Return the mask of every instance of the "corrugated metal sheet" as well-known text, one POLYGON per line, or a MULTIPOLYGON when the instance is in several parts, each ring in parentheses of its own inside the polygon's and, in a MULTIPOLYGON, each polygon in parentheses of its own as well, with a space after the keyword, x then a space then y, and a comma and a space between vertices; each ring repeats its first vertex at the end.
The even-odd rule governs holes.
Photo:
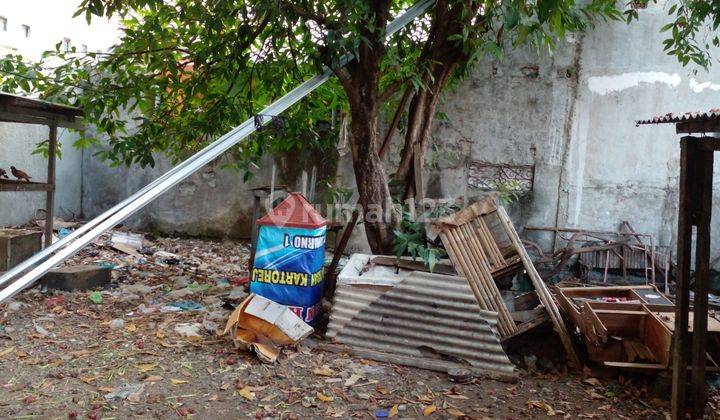
POLYGON ((637 125, 646 124, 677 123, 691 121, 697 122, 715 119, 720 119, 720 109, 712 109, 706 112, 688 112, 680 114, 669 113, 662 116, 656 116, 650 119, 636 121, 637 125))
POLYGON ((329 336, 354 348, 383 352, 425 362, 442 362, 443 366, 471 367, 492 373, 513 375, 515 369, 501 347, 497 331, 497 313, 480 309, 466 278, 418 272, 397 274, 397 285, 377 287, 371 284, 357 284, 357 279, 351 279, 356 284, 346 284, 340 275, 328 330, 329 336))

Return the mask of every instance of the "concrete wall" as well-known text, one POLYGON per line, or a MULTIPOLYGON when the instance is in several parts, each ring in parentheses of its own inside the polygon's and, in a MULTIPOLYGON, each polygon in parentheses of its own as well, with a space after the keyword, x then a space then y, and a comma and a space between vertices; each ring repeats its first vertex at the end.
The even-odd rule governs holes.
MULTIPOLYGON (((254 199, 251 188, 269 186, 273 181, 273 166, 275 166, 274 186, 284 186, 293 191, 303 191, 302 180, 307 179, 306 186, 312 177, 312 166, 316 167, 316 178, 321 179, 328 170, 335 172, 330 159, 324 160, 302 152, 294 152, 286 156, 265 157, 249 183, 243 182, 243 172, 226 168, 227 157, 221 157, 164 194, 128 220, 127 224, 133 227, 180 235, 240 238, 250 238, 254 199)), ((94 217, 136 192, 172 168, 173 164, 167 159, 157 156, 155 168, 124 167, 111 168, 87 152, 84 161, 84 192, 83 209, 87 217, 94 217)), ((261 216, 269 206, 267 199, 261 202, 261 216)), ((275 196, 275 202, 284 197, 284 193, 280 191, 275 196)), ((318 185, 318 195, 322 192, 318 185)))
MULTIPOLYGON (((41 156, 32 154, 36 144, 48 138, 48 130, 47 126, 7 123, 0 123, 0 167, 9 173, 11 165, 23 170, 36 181, 45 182, 47 173, 47 160, 41 156)), ((58 139, 62 146, 62 157, 57 160, 55 210, 57 217, 67 218, 81 215, 82 174, 83 152, 71 146, 77 137, 66 129, 58 128, 58 139)), ((7 226, 23 224, 33 219, 37 209, 45 209, 45 192, 0 192, 0 226, 7 226)))
MULTIPOLYGON (((679 138, 671 125, 645 126, 636 127, 634 121, 670 112, 703 111, 718 107, 720 84, 720 66, 694 74, 663 53, 661 42, 665 37, 657 31, 666 21, 666 12, 660 5, 641 11, 640 22, 629 25, 623 23, 601 24, 595 31, 570 39, 552 58, 524 52, 511 53, 502 63, 485 62, 461 85, 459 92, 448 95, 442 108, 451 121, 437 124, 434 136, 442 151, 454 148, 466 153, 461 162, 428 172, 430 195, 474 197, 483 193, 467 185, 467 164, 474 160, 504 163, 536 165, 534 190, 513 206, 513 216, 518 225, 553 226, 563 226, 615 230, 623 219, 630 221, 636 230, 653 234, 662 245, 675 246, 678 191, 679 138), (533 145, 537 151, 534 159, 531 152, 533 145)), ((551 235, 527 232, 528 236, 547 246, 551 235)), ((716 190, 713 210, 720 206, 720 196, 716 190)), ((713 232, 720 228, 720 218, 713 221, 713 232)), ((720 244, 713 240, 713 254, 719 252, 720 244)))
MULTIPOLYGON (((447 95, 441 108, 450 120, 437 123, 433 135, 434 146, 425 175, 428 198, 474 197, 485 193, 467 184, 471 161, 535 165, 534 189, 510 208, 517 225, 572 226, 599 229, 616 229, 621 220, 629 220, 638 231, 653 233, 662 245, 674 246, 676 223, 679 144, 672 125, 635 127, 635 120, 671 112, 716 109, 720 86, 720 66, 696 75, 662 52, 660 28, 666 21, 666 13, 661 5, 641 11, 641 22, 600 24, 595 31, 567 39, 554 55, 539 56, 533 51, 513 51, 503 61, 483 60, 457 90, 447 95)), ((269 183, 269 165, 251 185, 244 185, 239 174, 220 169, 218 164, 194 176, 133 220, 138 226, 149 226, 165 231, 198 234, 243 236, 249 229, 248 219, 251 199, 246 190, 252 186, 269 183)), ((151 170, 107 169, 87 154, 85 160, 85 188, 84 211, 90 216, 122 199, 170 167, 166 162, 151 170)), ((352 171, 346 156, 339 165, 338 175, 345 185, 354 186, 352 171)), ((547 247, 550 235, 526 234, 547 247)), ((353 245, 363 248, 362 234, 353 245)), ((287 183, 297 185, 297 175, 287 183)), ((716 232, 720 219, 715 219, 713 228, 716 232)), ((713 243, 713 252, 718 252, 718 244, 713 243)))

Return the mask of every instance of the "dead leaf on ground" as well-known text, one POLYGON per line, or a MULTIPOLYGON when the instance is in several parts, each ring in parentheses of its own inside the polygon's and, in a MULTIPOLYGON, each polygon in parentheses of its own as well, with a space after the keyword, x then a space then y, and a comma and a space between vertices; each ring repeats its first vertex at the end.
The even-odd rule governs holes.
POLYGON ((461 417, 465 416, 465 413, 457 409, 453 408, 449 408, 445 411, 447 411, 447 413, 455 417, 461 417))
POLYGON ((334 399, 334 397, 323 394, 325 393, 317 392, 316 396, 318 400, 327 403, 332 402, 334 399))
POLYGON ((428 416, 432 414, 437 411, 437 407, 434 405, 428 405, 423 408, 423 416, 428 416))
POLYGON ((548 416, 552 416, 556 415, 556 413, 554 409, 547 402, 543 401, 528 401, 527 404, 528 408, 534 408, 532 407, 538 408, 545 411, 548 416))
POLYGON ((172 380, 171 378, 171 383, 175 385, 186 384, 190 381, 178 379, 173 378, 172 380))
POLYGON ((0 352, 0 357, 2 357, 11 353, 16 349, 13 347, 9 347, 1 351, 0 352))
POLYGON ((255 393, 251 391, 249 387, 245 387, 243 388, 238 390, 238 394, 247 400, 252 401, 255 399, 255 393))
POLYGON ((590 385, 595 386, 601 386, 601 385, 600 381, 596 378, 588 378, 583 381, 583 382, 590 385))
POLYGON ((138 364, 136 367, 140 373, 145 373, 153 370, 157 367, 157 363, 141 363, 143 364, 138 364))
POLYGON ((314 369, 314 373, 319 376, 330 377, 334 376, 335 372, 330 369, 330 368, 326 366, 321 366, 323 367, 316 368, 314 369))

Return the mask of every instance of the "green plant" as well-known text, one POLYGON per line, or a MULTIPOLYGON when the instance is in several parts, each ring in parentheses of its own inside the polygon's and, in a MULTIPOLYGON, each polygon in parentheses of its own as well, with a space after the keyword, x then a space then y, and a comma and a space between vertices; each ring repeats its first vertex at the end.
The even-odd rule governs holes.
POLYGON ((501 201, 506 205, 508 205, 519 200, 520 196, 522 192, 522 187, 521 183, 517 180, 513 179, 508 180, 495 182, 492 186, 493 190, 497 192, 501 201))
POLYGON ((444 249, 430 245, 427 240, 424 223, 418 221, 410 212, 403 209, 400 225, 400 229, 395 230, 395 238, 393 244, 393 249, 395 254, 398 259, 403 256, 410 255, 415 261, 419 256, 432 273, 436 264, 446 253, 444 249))

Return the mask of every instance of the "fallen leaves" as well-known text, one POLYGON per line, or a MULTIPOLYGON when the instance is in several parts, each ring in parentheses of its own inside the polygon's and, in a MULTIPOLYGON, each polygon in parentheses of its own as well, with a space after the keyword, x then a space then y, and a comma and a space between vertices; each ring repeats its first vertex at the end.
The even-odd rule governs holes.
POLYGON ((532 407, 538 408, 545 411, 548 416, 554 416, 557 414, 556 413, 552 406, 550 406, 547 402, 543 401, 528 401, 527 404, 528 408, 534 408, 532 407))
POLYGON ((449 414, 455 417, 463 417, 466 415, 463 412, 455 408, 449 408, 445 411, 449 414))
POLYGON ((238 390, 238 394, 245 399, 249 401, 251 401, 255 400, 256 396, 254 392, 248 387, 245 387, 238 390))
POLYGON ((141 373, 145 373, 153 370, 157 367, 157 363, 142 363, 144 364, 139 364, 136 366, 138 371, 141 373))
POLYGON ((320 401, 326 403, 328 403, 334 401, 334 397, 326 395, 325 394, 321 392, 317 392, 316 394, 316 398, 320 401))
POLYGON ((9 347, 1 351, 0 352, 0 357, 6 356, 7 355, 15 351, 15 347, 9 347))
POLYGON ((321 366, 323 367, 316 368, 314 369, 314 373, 319 376, 327 377, 331 377, 335 375, 335 372, 330 369, 330 368, 326 366, 321 366))
POLYGON ((423 416, 429 416, 437 411, 437 407, 434 405, 428 405, 423 408, 423 416))
POLYGON ((172 378, 171 381, 172 384, 175 385, 180 385, 189 383, 189 381, 185 380, 178 379, 172 378))

